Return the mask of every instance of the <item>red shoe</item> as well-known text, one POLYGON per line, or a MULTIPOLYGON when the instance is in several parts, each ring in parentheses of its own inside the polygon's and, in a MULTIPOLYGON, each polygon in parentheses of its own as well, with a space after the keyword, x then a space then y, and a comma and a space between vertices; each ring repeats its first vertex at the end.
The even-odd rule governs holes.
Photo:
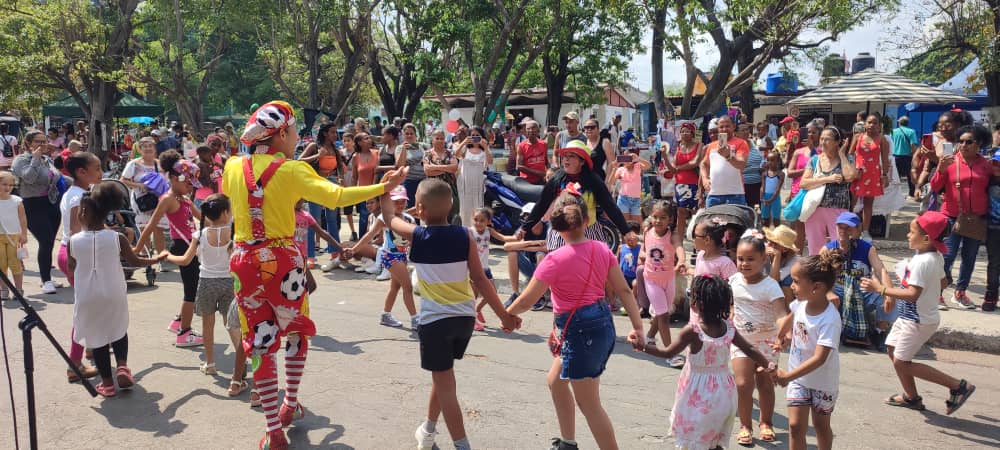
POLYGON ((316 264, 316 262, 315 258, 307 258, 307 266, 310 270, 311 269, 315 268, 316 264))
POLYGON ((116 370, 116 378, 118 383, 118 387, 122 390, 131 390, 134 386, 134 380, 132 374, 127 366, 119 366, 116 370))
POLYGON ((288 441, 283 431, 279 429, 268 433, 259 441, 259 450, 288 450, 288 441))
POLYGON ((477 318, 476 318, 479 323, 481 323, 485 324, 485 319, 481 311, 479 312, 477 312, 477 318))
POLYGON ((101 383, 96 386, 96 391, 103 397, 108 398, 116 396, 117 391, 114 384, 108 385, 101 383))
POLYGON ((282 402, 278 415, 282 428, 287 427, 291 424, 293 420, 298 420, 304 417, 305 411, 303 406, 299 403, 294 409, 282 402))
POLYGON ((484 331, 485 329, 485 327, 483 323, 478 321, 476 321, 474 325, 474 331, 484 331))

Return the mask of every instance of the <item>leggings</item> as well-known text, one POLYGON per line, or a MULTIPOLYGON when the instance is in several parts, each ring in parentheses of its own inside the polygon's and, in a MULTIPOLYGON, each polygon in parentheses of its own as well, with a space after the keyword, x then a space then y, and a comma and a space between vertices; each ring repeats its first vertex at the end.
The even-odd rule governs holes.
POLYGON ((808 245, 809 255, 817 255, 829 240, 837 240, 837 232, 836 219, 846 209, 834 208, 818 207, 805 223, 805 232, 808 245))
POLYGON ((37 258, 40 276, 43 282, 51 281, 52 255, 58 228, 61 223, 61 214, 57 205, 51 203, 47 196, 27 198, 23 199, 27 221, 28 229, 38 242, 38 251, 37 258))
MULTIPOLYGON (((183 291, 183 301, 188 302, 194 302, 197 295, 197 288, 200 275, 200 264, 198 258, 194 257, 190 263, 186 266, 180 266, 179 269, 182 281, 183 291)), ((172 242, 170 248, 170 254, 177 256, 183 256, 190 245, 197 245, 197 242, 188 243, 179 237, 172 237, 172 242)))
MULTIPOLYGON (((109 345, 104 345, 93 349, 94 360, 101 377, 107 379, 112 377, 111 360, 110 358, 109 345)), ((114 351, 116 361, 120 367, 127 361, 128 347, 128 334, 110 344, 110 348, 114 351)))

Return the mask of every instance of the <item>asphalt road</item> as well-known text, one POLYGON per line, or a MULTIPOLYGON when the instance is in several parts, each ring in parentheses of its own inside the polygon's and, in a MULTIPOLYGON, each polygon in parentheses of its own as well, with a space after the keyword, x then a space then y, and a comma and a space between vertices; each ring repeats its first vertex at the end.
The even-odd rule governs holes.
MULTIPOLYGON (((37 394, 41 449, 171 448, 255 449, 265 423, 261 414, 248 408, 247 395, 232 400, 225 393, 233 357, 228 342, 216 342, 220 375, 214 378, 200 374, 201 350, 173 348, 165 326, 179 306, 181 290, 177 271, 162 274, 154 289, 131 284, 130 364, 138 384, 135 390, 112 399, 90 398, 80 386, 67 384, 63 364, 40 334, 35 334, 37 394)), ((431 376, 419 368, 418 345, 410 331, 379 326, 378 319, 387 285, 340 270, 327 276, 318 276, 320 287, 310 304, 320 334, 312 339, 300 399, 309 412, 287 432, 294 448, 413 449, 413 430, 422 419, 431 376)), ((845 349, 841 359, 840 399, 833 417, 836 448, 867 449, 973 448, 1000 447, 1000 414, 989 409, 1000 402, 997 372, 1000 356, 975 353, 924 350, 934 365, 978 385, 977 392, 955 416, 944 416, 945 389, 918 384, 930 411, 921 413, 884 406, 881 401, 900 389, 886 356, 845 349)), ((551 327, 551 312, 526 313, 523 330, 508 336, 491 328, 475 335, 465 359, 457 363, 459 393, 471 442, 477 448, 512 449, 545 449, 558 429, 543 376, 551 362, 544 339, 551 327)), ((679 373, 655 358, 631 352, 621 339, 602 380, 603 402, 613 420, 621 449, 670 448, 669 418, 679 373)), ((10 360, 22 447, 28 443, 20 331, 15 327, 22 314, 10 303, 3 305, 4 328, 10 360)), ((67 288, 52 296, 40 295, 35 276, 27 283, 30 300, 63 345, 68 344, 72 310, 72 292, 67 288)), ((0 447, 13 448, 10 407, 3 392, 0 404, 0 447)), ((787 429, 783 393, 779 390, 776 423, 779 441, 767 447, 787 448, 787 429)), ((581 449, 597 448, 582 418, 578 415, 578 437, 581 449)), ((495 253, 493 265, 503 292, 508 292, 502 263, 495 253)), ((620 336, 627 325, 626 318, 616 318, 620 336)), ((397 319, 406 317, 400 300, 396 307, 397 319)), ((447 438, 438 437, 441 448, 452 448, 447 438)), ((226 336, 218 320, 217 338, 226 336)), ((488 315, 489 327, 498 323, 488 315)))

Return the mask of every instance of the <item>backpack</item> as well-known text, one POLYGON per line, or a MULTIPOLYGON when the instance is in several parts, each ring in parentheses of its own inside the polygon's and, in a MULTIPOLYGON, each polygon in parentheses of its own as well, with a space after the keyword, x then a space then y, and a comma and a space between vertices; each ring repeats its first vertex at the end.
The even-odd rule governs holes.
POLYGON ((3 146, 2 153, 5 158, 14 158, 14 152, 13 147, 8 140, 6 135, 0 135, 0 140, 3 146))

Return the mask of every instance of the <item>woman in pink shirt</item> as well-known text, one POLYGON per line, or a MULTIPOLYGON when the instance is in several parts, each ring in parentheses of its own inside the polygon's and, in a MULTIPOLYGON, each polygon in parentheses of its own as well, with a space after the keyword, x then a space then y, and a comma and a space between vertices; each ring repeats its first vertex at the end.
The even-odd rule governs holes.
POLYGON ((626 221, 642 222, 641 204, 642 190, 642 173, 652 166, 649 162, 639 157, 638 149, 632 148, 627 151, 626 155, 631 156, 632 162, 626 163, 620 163, 615 175, 616 179, 621 180, 621 186, 617 201, 617 205, 625 217, 626 221))
POLYGON ((600 449, 617 448, 613 427, 600 401, 600 377, 613 350, 616 336, 610 309, 604 298, 607 284, 624 303, 633 327, 627 339, 636 349, 642 349, 642 325, 635 299, 614 256, 604 243, 587 239, 584 233, 588 220, 587 206, 580 196, 578 187, 569 186, 554 202, 550 220, 551 227, 560 233, 566 244, 548 255, 538 266, 526 289, 508 309, 509 314, 518 314, 527 310, 546 290, 550 288, 555 319, 549 342, 554 359, 547 378, 560 428, 560 437, 553 442, 553 448, 575 448, 575 404, 579 406, 600 449))

